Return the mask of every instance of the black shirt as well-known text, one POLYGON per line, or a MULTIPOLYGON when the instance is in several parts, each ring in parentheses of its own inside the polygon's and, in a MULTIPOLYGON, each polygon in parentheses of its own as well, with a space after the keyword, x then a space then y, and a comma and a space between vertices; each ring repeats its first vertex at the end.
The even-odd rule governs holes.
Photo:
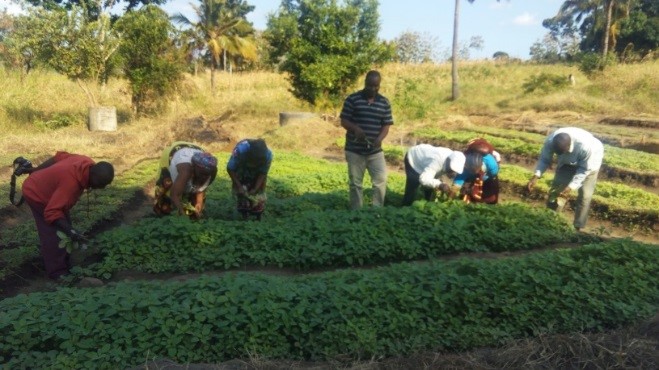
MULTIPOLYGON (((365 132, 367 140, 373 143, 376 139, 385 125, 392 125, 393 121, 390 104, 387 98, 379 94, 377 94, 373 102, 369 103, 368 99, 363 91, 358 91, 348 96, 344 102, 340 117, 341 119, 345 119, 359 126, 365 132)), ((382 151, 380 147, 374 148, 365 140, 358 141, 352 131, 346 131, 346 139, 345 150, 359 154, 368 155, 382 151)))

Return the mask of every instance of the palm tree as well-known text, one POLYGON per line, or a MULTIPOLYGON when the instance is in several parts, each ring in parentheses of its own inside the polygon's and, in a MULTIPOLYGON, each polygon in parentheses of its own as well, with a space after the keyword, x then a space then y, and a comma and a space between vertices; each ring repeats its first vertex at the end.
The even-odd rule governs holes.
POLYGON ((200 6, 191 5, 199 21, 193 22, 182 14, 180 13, 173 16, 172 20, 180 24, 187 25, 191 27, 199 35, 205 40, 205 46, 211 57, 211 92, 214 93, 215 83, 215 70, 220 62, 220 57, 224 51, 232 55, 238 55, 246 59, 256 60, 257 55, 256 46, 251 37, 240 36, 244 33, 234 32, 237 30, 242 30, 243 24, 247 24, 244 16, 240 16, 233 12, 231 5, 236 5, 230 0, 200 0, 200 6))
POLYGON ((579 26, 583 35, 588 34, 593 36, 600 30, 602 30, 602 54, 605 58, 610 48, 610 44, 615 46, 618 35, 619 21, 629 16, 631 6, 634 0, 566 0, 560 8, 557 16, 553 18, 556 24, 568 28, 579 26))

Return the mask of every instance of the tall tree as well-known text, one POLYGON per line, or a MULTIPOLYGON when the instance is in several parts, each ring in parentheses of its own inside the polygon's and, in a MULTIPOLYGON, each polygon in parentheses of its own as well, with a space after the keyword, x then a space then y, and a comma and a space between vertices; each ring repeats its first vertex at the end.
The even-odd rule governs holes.
POLYGON ((112 59, 120 43, 119 36, 112 27, 109 17, 106 12, 95 20, 90 20, 83 9, 75 6, 69 12, 61 9, 48 11, 42 8, 33 8, 16 20, 15 29, 7 40, 11 44, 16 46, 19 53, 33 57, 74 81, 83 89, 87 96, 90 106, 98 106, 98 100, 96 96, 97 87, 102 87, 112 71, 112 59))
POLYGON ((617 53, 621 54, 625 60, 633 60, 637 58, 641 58, 659 49, 659 3, 655 0, 638 0, 630 9, 629 16, 621 21, 618 30, 617 46, 613 46, 617 53))
POLYGON ((184 55, 176 47, 172 41, 172 37, 175 30, 167 14, 157 6, 149 5, 123 15, 116 25, 117 29, 122 35, 122 41, 118 53, 124 75, 129 81, 132 93, 132 106, 136 114, 141 115, 162 107, 165 103, 165 98, 173 94, 182 77, 183 61, 184 55))
POLYGON ((225 52, 248 59, 256 59, 257 53, 255 44, 251 36, 245 36, 247 26, 251 27, 244 16, 253 10, 254 6, 250 6, 243 0, 200 0, 200 6, 191 5, 199 21, 194 22, 182 14, 176 14, 172 18, 175 22, 192 27, 197 34, 202 36, 206 43, 206 49, 210 56, 211 62, 211 93, 215 92, 215 71, 220 62, 220 58, 225 52))
POLYGON ((404 63, 417 63, 430 62, 438 59, 438 48, 439 42, 437 37, 424 33, 405 31, 393 40, 395 47, 396 57, 397 61, 404 63))
POLYGON ((553 37, 581 36, 581 51, 600 51, 604 57, 615 47, 625 19, 629 18, 632 10, 645 0, 566 0, 560 8, 556 16, 543 20, 543 26, 548 28, 553 37))
POLYGON ((110 9, 120 3, 126 3, 124 9, 126 11, 130 11, 135 9, 140 6, 149 4, 160 5, 168 1, 169 0, 24 0, 29 4, 47 9, 48 10, 63 9, 68 11, 75 7, 84 9, 84 12, 89 19, 93 21, 98 19, 105 9, 110 9))
POLYGON ((269 17, 265 36, 271 46, 271 60, 280 60, 280 70, 288 72, 294 96, 312 104, 325 103, 334 104, 339 102, 356 80, 375 64, 392 59, 393 49, 377 38, 379 27, 378 0, 346 0, 339 3, 335 0, 283 0, 278 13, 269 17), (288 39, 280 39, 283 34, 288 39))

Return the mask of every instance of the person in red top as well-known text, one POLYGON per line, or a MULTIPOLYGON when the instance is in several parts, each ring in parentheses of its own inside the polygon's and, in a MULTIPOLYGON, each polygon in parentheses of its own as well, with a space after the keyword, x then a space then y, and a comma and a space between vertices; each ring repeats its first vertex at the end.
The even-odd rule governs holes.
POLYGON ((112 182, 114 175, 114 168, 109 162, 95 162, 87 156, 68 153, 60 151, 36 168, 26 170, 30 175, 24 182, 22 187, 23 197, 31 209, 34 217, 40 240, 40 251, 44 260, 45 267, 48 277, 56 279, 69 272, 70 264, 70 257, 66 250, 58 247, 60 241, 56 231, 62 231, 74 241, 84 240, 84 236, 72 228, 69 211, 77 203, 85 189, 102 189, 112 182))

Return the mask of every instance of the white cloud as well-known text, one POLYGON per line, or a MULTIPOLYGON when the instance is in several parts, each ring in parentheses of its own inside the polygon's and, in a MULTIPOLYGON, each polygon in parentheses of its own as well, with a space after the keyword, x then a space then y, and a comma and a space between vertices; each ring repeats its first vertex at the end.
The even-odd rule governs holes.
POLYGON ((527 26, 532 25, 536 25, 540 23, 536 18, 536 16, 531 14, 527 12, 524 12, 524 13, 514 18, 513 23, 517 25, 527 26))
POLYGON ((6 0, 0 0, 0 12, 4 11, 6 10, 9 14, 16 15, 22 13, 22 10, 19 5, 12 1, 6 0))

